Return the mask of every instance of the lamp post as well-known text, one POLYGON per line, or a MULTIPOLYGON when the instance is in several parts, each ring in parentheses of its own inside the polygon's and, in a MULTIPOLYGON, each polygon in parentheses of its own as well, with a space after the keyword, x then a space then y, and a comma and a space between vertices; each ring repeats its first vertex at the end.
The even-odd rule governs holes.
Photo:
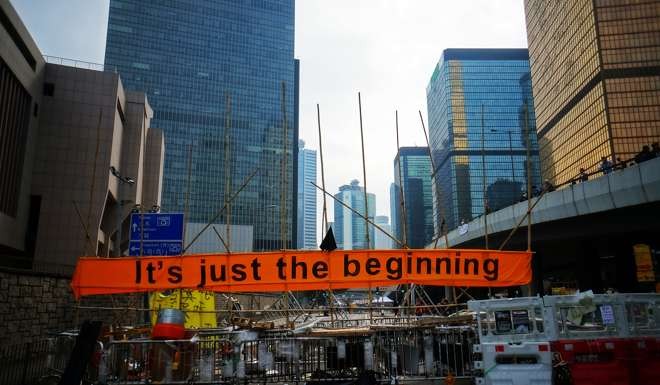
POLYGON ((122 205, 132 201, 122 201, 120 198, 121 184, 126 183, 124 184, 132 185, 136 182, 133 178, 121 175, 117 169, 113 166, 111 166, 110 169, 111 174, 118 179, 119 183, 117 187, 117 227, 116 231, 117 253, 117 257, 121 256, 121 237, 123 217, 122 212, 122 205))

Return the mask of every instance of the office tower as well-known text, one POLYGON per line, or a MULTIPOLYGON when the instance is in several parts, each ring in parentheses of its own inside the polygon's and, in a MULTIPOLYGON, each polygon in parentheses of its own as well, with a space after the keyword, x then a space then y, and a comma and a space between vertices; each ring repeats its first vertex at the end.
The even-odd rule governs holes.
MULTIPOLYGON (((334 206, 334 223, 333 230, 338 248, 346 250, 357 249, 366 249, 373 248, 374 242, 374 229, 372 225, 368 224, 369 243, 367 243, 367 228, 366 221, 361 217, 342 205, 335 201, 334 206)), ((342 202, 373 222, 375 216, 376 200, 375 194, 367 193, 368 204, 365 205, 365 197, 364 188, 359 186, 359 180, 353 180, 350 184, 341 186, 338 193, 334 195, 336 199, 342 202), (367 211, 365 214, 365 207, 367 211)))
MULTIPOLYGON (((375 238, 374 243, 374 249, 389 249, 393 248, 392 241, 390 237, 389 237, 379 230, 375 228, 374 233, 375 238)), ((375 217, 375 224, 384 230, 391 234, 392 232, 391 227, 388 216, 379 215, 375 217)))
MULTIPOLYGON (((165 160, 162 205, 162 211, 186 212, 186 238, 188 243, 209 221, 220 225, 227 224, 222 233, 231 245, 234 235, 240 238, 253 231, 252 250, 291 248, 296 243, 296 177, 298 126, 297 122, 298 64, 294 59, 294 0, 254 1, 250 2, 225 0, 177 1, 111 0, 110 5, 105 64, 116 67, 126 87, 145 90, 155 113, 151 124, 164 130, 167 150, 165 160), (254 173, 252 180, 239 192, 245 182, 254 173), (241 234, 230 234, 234 225, 241 234)), ((196 252, 223 250, 219 237, 210 236, 207 242, 196 243, 196 252)))
POLYGON ((540 182, 534 112, 529 99, 530 94, 528 53, 526 49, 448 49, 443 52, 427 87, 427 102, 430 142, 435 168, 433 189, 434 193, 435 233, 440 234, 440 226, 444 222, 449 230, 458 226, 462 220, 468 221, 484 214, 486 206, 490 212, 517 202, 526 188, 527 171, 526 162, 528 141, 531 155, 531 177, 533 185, 539 186, 540 182))
POLYGON ((297 213, 298 217, 297 224, 297 233, 298 249, 317 249, 318 245, 316 232, 317 226, 316 218, 317 208, 317 190, 312 183, 316 183, 316 151, 304 148, 306 143, 299 139, 298 154, 298 196, 297 213))
POLYGON ((642 1, 624 0, 604 1, 579 0, 567 2, 551 2, 540 0, 525 0, 525 8, 540 155, 543 176, 560 185, 578 176, 581 167, 590 172, 597 171, 603 156, 613 161, 619 158, 624 161, 632 158, 644 147, 660 140, 660 14, 660 0, 642 1))
POLYGON ((401 241, 405 240, 409 248, 424 248, 433 238, 434 233, 433 214, 433 199, 431 185, 431 177, 432 169, 427 147, 401 147, 394 160, 394 171, 395 187, 397 192, 395 203, 397 210, 401 211, 401 205, 400 192, 402 187, 404 199, 403 200, 405 212, 405 227, 402 223, 402 215, 397 215, 396 237, 401 241), (404 227, 406 234, 404 238, 403 234, 404 227))
MULTIPOLYGON (((399 196, 400 194, 398 186, 394 183, 391 183, 389 189, 390 203, 391 233, 398 241, 402 241, 397 235, 400 231, 397 226, 400 220, 401 213, 401 209, 399 196)), ((393 247, 398 248, 403 246, 398 242, 393 241, 393 247)))

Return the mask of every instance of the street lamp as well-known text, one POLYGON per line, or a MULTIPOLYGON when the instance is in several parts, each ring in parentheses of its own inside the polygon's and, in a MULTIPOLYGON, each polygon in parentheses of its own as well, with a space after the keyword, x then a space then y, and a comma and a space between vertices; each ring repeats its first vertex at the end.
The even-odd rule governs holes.
MULTIPOLYGON (((120 192, 121 190, 120 186, 117 186, 117 228, 116 232, 117 250, 117 256, 121 256, 121 240, 122 224, 123 220, 122 215, 122 206, 124 203, 133 202, 128 200, 123 202, 120 198, 120 192)), ((132 185, 136 182, 133 178, 126 176, 122 176, 119 172, 114 166, 110 166, 110 170, 111 174, 117 178, 121 185, 123 183, 130 185, 132 185)))

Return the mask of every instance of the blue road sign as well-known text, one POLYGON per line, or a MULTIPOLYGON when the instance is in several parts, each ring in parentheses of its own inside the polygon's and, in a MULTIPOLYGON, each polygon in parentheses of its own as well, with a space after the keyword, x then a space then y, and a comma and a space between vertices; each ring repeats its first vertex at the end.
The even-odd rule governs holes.
POLYGON ((155 241, 166 240, 183 240, 183 213, 171 213, 167 214, 163 213, 133 213, 131 216, 130 241, 151 240, 155 241))
POLYGON ((183 235, 183 225, 184 221, 182 213, 134 213, 131 215, 130 234, 129 255, 134 256, 145 255, 143 256, 164 255, 180 255, 182 251, 183 235))
POLYGON ((140 241, 131 241, 129 245, 129 256, 170 256, 181 255, 182 251, 182 241, 145 241, 141 243, 140 241))

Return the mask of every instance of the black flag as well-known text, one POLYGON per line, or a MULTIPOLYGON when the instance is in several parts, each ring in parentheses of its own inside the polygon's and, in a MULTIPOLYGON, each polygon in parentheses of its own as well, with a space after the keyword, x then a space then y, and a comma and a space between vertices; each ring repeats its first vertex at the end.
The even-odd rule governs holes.
POLYGON ((332 251, 338 248, 335 239, 332 228, 330 227, 323 240, 319 247, 320 247, 321 250, 326 251, 332 251))

